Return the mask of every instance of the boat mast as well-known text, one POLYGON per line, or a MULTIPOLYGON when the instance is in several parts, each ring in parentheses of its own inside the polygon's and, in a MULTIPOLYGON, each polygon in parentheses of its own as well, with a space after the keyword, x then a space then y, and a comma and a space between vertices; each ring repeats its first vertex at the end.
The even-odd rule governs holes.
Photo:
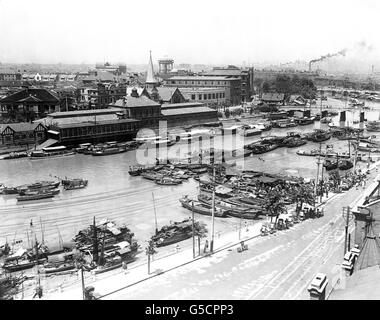
POLYGON ((40 216, 40 220, 41 232, 41 243, 44 244, 44 235, 42 221, 40 216))
POLYGON ((60 231, 57 225, 57 228, 59 240, 60 249, 63 249, 63 240, 61 236, 60 231))
POLYGON ((93 235, 93 262, 94 260, 97 264, 98 258, 98 246, 97 231, 96 226, 95 217, 94 215, 93 222, 93 226, 94 230, 93 235))
POLYGON ((154 194, 152 191, 152 197, 153 205, 155 220, 155 229, 156 235, 158 234, 158 230, 157 217, 155 203, 154 194))
POLYGON ((356 138, 357 142, 356 140, 357 143, 355 149, 354 163, 353 170, 354 174, 356 170, 357 158, 357 154, 359 143, 359 130, 357 133, 357 140, 356 138))

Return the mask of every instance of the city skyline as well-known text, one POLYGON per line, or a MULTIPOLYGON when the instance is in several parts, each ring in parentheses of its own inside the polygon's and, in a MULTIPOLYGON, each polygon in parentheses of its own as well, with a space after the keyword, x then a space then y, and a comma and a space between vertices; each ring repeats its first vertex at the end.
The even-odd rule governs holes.
POLYGON ((365 43, 365 64, 378 62, 380 42, 375 35, 379 25, 375 17, 379 11, 379 6, 376 1, 335 1, 331 3, 325 0, 319 1, 282 1, 270 0, 265 2, 238 0, 232 8, 226 1, 207 1, 177 2, 166 0, 158 2, 148 1, 142 7, 130 1, 110 0, 107 4, 107 9, 101 1, 53 1, 39 0, 31 2, 2 0, 0 4, 0 12, 2 16, 0 23, 0 61, 4 63, 38 63, 91 64, 102 61, 123 62, 129 64, 147 64, 150 50, 155 61, 166 56, 174 58, 177 63, 224 65, 229 64, 250 65, 262 62, 276 64, 299 60, 307 61, 348 48, 354 48, 359 43, 365 43), (348 25, 347 21, 357 21, 348 25))

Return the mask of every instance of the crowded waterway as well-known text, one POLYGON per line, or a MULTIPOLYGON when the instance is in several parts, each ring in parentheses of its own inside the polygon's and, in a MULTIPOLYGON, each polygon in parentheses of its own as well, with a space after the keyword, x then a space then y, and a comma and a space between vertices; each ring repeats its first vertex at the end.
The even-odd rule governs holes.
MULTIPOLYGON (((94 216, 98 219, 108 218, 119 224, 126 224, 135 234, 138 241, 145 242, 153 235, 155 228, 154 205, 156 210, 158 227, 162 226, 172 221, 180 221, 190 216, 191 212, 182 207, 178 200, 184 194, 192 196, 197 194, 198 182, 190 179, 177 186, 160 186, 151 181, 129 175, 128 171, 130 166, 138 164, 136 154, 142 151, 130 151, 125 153, 101 157, 81 154, 52 159, 31 160, 27 158, 4 161, 0 161, 0 182, 12 186, 16 186, 41 180, 54 180, 58 177, 83 178, 89 181, 88 186, 83 189, 67 191, 63 190, 53 199, 32 201, 18 204, 15 195, 0 195, 0 202, 2 222, 0 228, 0 243, 22 239, 26 243, 35 233, 40 240, 43 233, 46 244, 58 243, 60 237, 65 241, 69 240, 81 229, 86 227, 91 223, 94 216)), ((244 169, 311 178, 315 178, 317 170, 316 158, 296 155, 297 150, 309 150, 318 148, 320 144, 309 142, 304 146, 297 148, 282 148, 260 155, 254 155, 239 161, 237 166, 244 169)), ((215 148, 221 148, 223 139, 227 149, 240 148, 245 144, 258 140, 260 136, 245 138, 239 134, 232 136, 215 136, 214 143, 215 148)), ((274 129, 262 133, 261 137, 272 135, 285 135, 290 131, 304 133, 312 131, 316 128, 329 128, 326 124, 314 123, 316 124, 285 129, 274 129)), ((239 221, 236 217, 235 218, 216 219, 215 228, 216 233, 235 229, 239 221)), ((335 151, 348 151, 347 141, 341 141, 333 138, 322 143, 322 148, 332 144, 335 151)), ((178 144, 173 146, 169 153, 181 157, 189 152, 188 144, 178 144)), ((372 103, 370 111, 366 111, 367 120, 379 120, 380 104, 372 103)), ((330 99, 324 102, 324 107, 334 104, 334 110, 340 110, 344 105, 344 101, 330 99)), ((252 123, 257 120, 247 118, 239 121, 233 120, 224 121, 223 126, 228 127, 235 124, 252 123)), ((347 122, 358 118, 358 109, 353 112, 347 112, 347 122)), ((195 219, 210 223, 210 217, 197 215, 195 219)), ((205 149, 209 146, 209 140, 205 139, 202 144, 205 149)), ((367 164, 359 162, 359 167, 364 168, 367 164)), ((333 122, 339 122, 339 116, 335 116, 333 122)), ((196 151, 199 146, 195 145, 191 151, 196 151)), ((313 107, 318 109, 319 105, 313 107)))

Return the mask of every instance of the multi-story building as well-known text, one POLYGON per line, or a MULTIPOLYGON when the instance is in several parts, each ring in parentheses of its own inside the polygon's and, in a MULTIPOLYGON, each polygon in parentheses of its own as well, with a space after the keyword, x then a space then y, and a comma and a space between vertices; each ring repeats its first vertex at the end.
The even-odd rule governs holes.
POLYGON ((253 77, 254 75, 253 68, 243 68, 243 69, 230 65, 227 67, 216 67, 212 70, 207 72, 201 73, 205 76, 216 76, 220 77, 239 78, 241 79, 240 83, 241 87, 240 90, 241 98, 241 102, 246 102, 251 101, 251 97, 253 94, 253 77))
POLYGON ((115 102, 109 104, 110 107, 119 108, 124 110, 124 114, 125 118, 130 119, 135 119, 140 120, 141 126, 149 128, 158 126, 159 121, 161 117, 161 105, 158 103, 150 99, 144 95, 139 96, 137 89, 133 89, 130 96, 125 96, 115 102))
POLYGON ((23 121, 32 119, 24 119, 33 113, 33 118, 41 118, 49 113, 59 111, 60 100, 55 93, 50 90, 39 88, 27 88, 11 94, 0 100, 1 117, 13 120, 23 121))
POLYGON ((103 83, 99 83, 96 85, 83 86, 79 88, 79 105, 82 106, 82 109, 88 108, 93 109, 98 109, 107 108, 108 105, 124 97, 127 93, 126 85, 122 83, 109 83, 107 84, 103 83))
POLYGON ((231 77, 209 76, 175 76, 163 81, 167 87, 177 87, 181 90, 183 88, 203 88, 207 87, 218 88, 223 88, 225 92, 224 98, 226 103, 233 105, 237 105, 241 103, 241 78, 237 77, 231 77))
POLYGON ((127 68, 125 64, 121 63, 116 65, 112 65, 108 62, 104 63, 97 63, 95 67, 97 71, 104 71, 109 72, 115 75, 121 75, 126 73, 127 72, 127 68))

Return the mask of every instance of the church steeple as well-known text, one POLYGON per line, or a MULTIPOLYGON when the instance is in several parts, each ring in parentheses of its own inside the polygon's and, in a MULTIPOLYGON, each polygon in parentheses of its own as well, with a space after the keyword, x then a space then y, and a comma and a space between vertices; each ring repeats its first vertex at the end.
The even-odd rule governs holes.
POLYGON ((150 50, 150 57, 148 66, 147 75, 145 83, 146 83, 147 87, 152 87, 156 84, 158 83, 158 82, 154 75, 154 71, 151 52, 150 50))

